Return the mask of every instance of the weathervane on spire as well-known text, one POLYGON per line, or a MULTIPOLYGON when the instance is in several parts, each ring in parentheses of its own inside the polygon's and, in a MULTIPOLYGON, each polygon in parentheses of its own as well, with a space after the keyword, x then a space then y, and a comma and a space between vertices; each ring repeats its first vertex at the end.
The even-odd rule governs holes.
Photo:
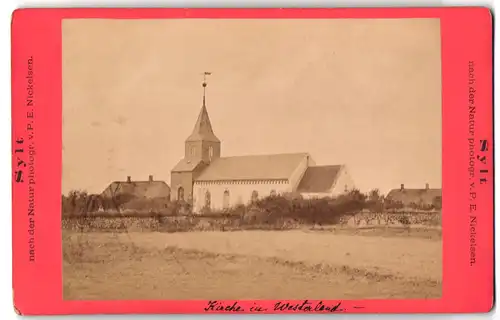
POLYGON ((207 76, 213 74, 210 72, 204 72, 203 75, 203 84, 202 82, 203 90, 203 106, 205 106, 206 94, 206 88, 207 84, 206 80, 207 80, 206 78, 207 76))

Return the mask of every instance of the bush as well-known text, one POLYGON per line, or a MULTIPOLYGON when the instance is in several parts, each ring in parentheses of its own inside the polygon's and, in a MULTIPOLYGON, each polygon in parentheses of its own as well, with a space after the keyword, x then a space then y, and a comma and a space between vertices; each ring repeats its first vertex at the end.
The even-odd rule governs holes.
POLYGON ((273 224, 294 221, 301 224, 337 224, 342 216, 349 214, 353 214, 365 208, 366 204, 366 196, 355 189, 349 193, 338 197, 334 199, 330 198, 312 199, 303 199, 299 197, 274 196, 261 199, 248 206, 244 207, 247 210, 238 207, 238 215, 243 211, 245 215, 250 215, 251 219, 245 219, 245 223, 266 224, 273 224))
MULTIPOLYGON (((191 205, 183 201, 176 201, 170 202, 167 198, 145 199, 122 194, 111 198, 104 198, 99 195, 90 195, 82 191, 73 191, 62 197, 63 220, 74 220, 73 222, 63 221, 63 225, 72 229, 77 228, 103 229, 110 230, 126 230, 132 225, 134 229, 169 230, 175 230, 186 231, 191 228, 200 228, 196 219, 204 219, 212 224, 210 228, 227 230, 233 228, 260 228, 283 229, 292 228, 298 225, 329 225, 338 224, 349 216, 362 212, 372 212, 376 214, 383 212, 398 211, 402 209, 402 204, 385 199, 376 188, 366 195, 356 189, 335 198, 305 199, 295 194, 287 194, 259 199, 247 205, 240 205, 219 211, 205 210, 194 216, 191 211, 191 205), (190 217, 189 222, 183 220, 169 219, 173 217, 190 217)), ((440 206, 440 199, 436 199, 434 206, 440 206)))

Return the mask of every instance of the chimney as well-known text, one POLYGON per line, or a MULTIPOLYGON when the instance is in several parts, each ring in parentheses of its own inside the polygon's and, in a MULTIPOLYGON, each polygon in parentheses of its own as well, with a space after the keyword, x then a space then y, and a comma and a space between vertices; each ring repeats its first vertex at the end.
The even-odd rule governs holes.
POLYGON ((404 184, 401 184, 401 191, 405 190, 404 189, 404 184))
POLYGON ((429 183, 426 183, 425 188, 427 190, 429 190, 429 183))
POLYGON ((130 183, 131 183, 131 176, 127 176, 127 182, 130 183))
POLYGON ((149 182, 153 182, 153 175, 149 175, 149 182))

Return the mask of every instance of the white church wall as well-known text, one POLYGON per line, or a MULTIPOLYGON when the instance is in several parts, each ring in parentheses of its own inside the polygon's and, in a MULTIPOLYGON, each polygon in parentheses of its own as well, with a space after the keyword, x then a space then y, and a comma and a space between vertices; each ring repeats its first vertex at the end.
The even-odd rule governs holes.
POLYGON ((252 195, 253 191, 257 191, 259 199, 269 196, 273 190, 277 194, 291 192, 291 184, 286 180, 277 180, 273 181, 269 180, 264 180, 262 181, 238 181, 202 182, 195 182, 194 187, 193 211, 197 213, 201 211, 205 205, 207 191, 210 191, 210 206, 211 210, 219 210, 224 209, 224 205, 226 201, 229 204, 230 208, 240 204, 247 205, 252 199, 252 195), (225 192, 229 190, 229 194, 225 201, 225 192))
POLYGON ((344 165, 335 184, 332 189, 331 196, 335 197, 346 192, 346 190, 349 191, 355 188, 355 186, 354 182, 347 169, 344 165))
POLYGON ((300 163, 292 174, 289 180, 292 190, 290 191, 295 191, 302 178, 305 173, 305 172, 309 166, 314 166, 315 164, 313 159, 309 156, 304 156, 303 160, 300 163))
POLYGON ((310 193, 306 193, 302 192, 304 193, 300 193, 303 199, 319 199, 328 197, 332 197, 332 194, 330 193, 321 193, 315 192, 317 193, 308 192, 310 193))
POLYGON ((349 174, 345 166, 344 166, 339 173, 339 175, 335 183, 329 192, 301 193, 301 196, 305 199, 318 199, 328 197, 336 197, 349 191, 355 188, 353 180, 349 174))

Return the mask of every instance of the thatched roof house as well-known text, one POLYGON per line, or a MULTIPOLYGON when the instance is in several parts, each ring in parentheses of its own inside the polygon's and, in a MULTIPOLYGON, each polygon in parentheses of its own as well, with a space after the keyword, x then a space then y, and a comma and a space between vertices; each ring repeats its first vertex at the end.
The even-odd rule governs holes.
POLYGON ((387 195, 386 199, 394 203, 399 203, 406 207, 418 206, 423 207, 434 207, 441 206, 442 193, 442 189, 434 188, 429 188, 429 184, 426 184, 425 188, 417 189, 406 189, 403 183, 400 188, 391 190, 387 195))
POLYGON ((155 198, 170 198, 170 188, 166 182, 162 181, 157 181, 153 179, 153 176, 149 176, 149 179, 145 181, 133 181, 129 175, 126 181, 114 181, 102 192, 101 196, 105 198, 115 198, 124 195, 136 198, 154 199, 155 198))

